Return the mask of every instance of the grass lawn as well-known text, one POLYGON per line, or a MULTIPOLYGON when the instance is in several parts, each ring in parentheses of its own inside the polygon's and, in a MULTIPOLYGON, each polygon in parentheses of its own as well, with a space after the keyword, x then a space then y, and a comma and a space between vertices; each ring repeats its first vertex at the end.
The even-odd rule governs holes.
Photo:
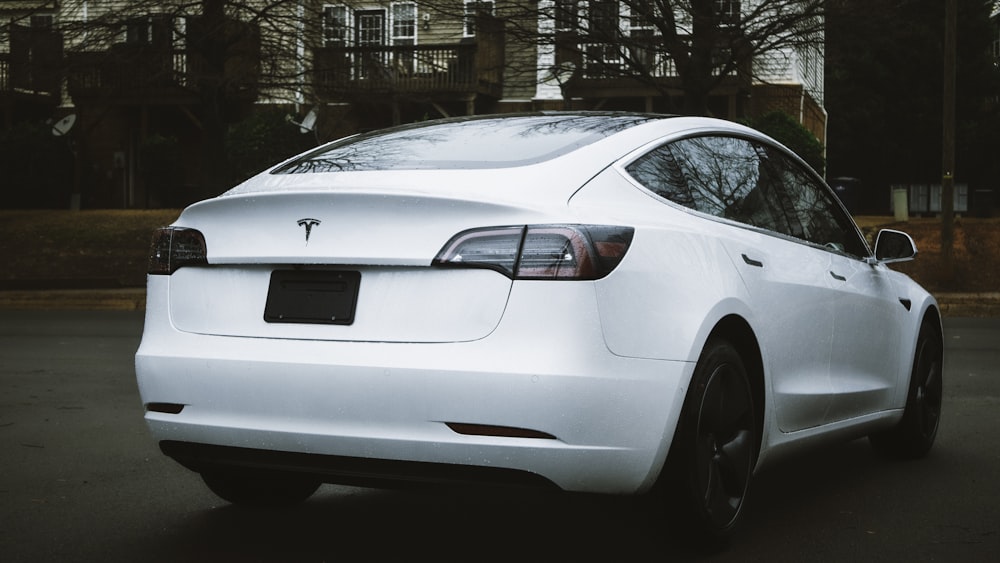
MULTIPOLYGON (((918 249, 917 260, 893 265, 893 268, 906 273, 932 292, 1000 292, 1000 218, 976 218, 962 217, 955 220, 953 252, 953 267, 949 270, 943 265, 941 249, 941 222, 939 218, 913 218, 903 223, 888 223, 889 218, 880 226, 908 232, 914 239, 918 249)), ((865 221, 859 220, 866 235, 873 239, 876 228, 864 228, 865 221)))
MULTIPOLYGON (((180 210, 32 210, 28 211, 0 211, 0 261, 4 266, 0 279, 0 289, 70 288, 85 287, 142 287, 145 283, 146 264, 152 230, 176 220, 180 210)), ((892 223, 892 218, 866 218, 859 218, 859 223, 867 236, 872 237, 879 226, 886 226, 907 232, 915 239, 920 253, 916 261, 895 266, 913 277, 932 291, 1000 292, 1000 219, 962 218, 956 221, 953 269, 950 276, 942 267, 940 245, 940 220, 935 218, 914 218, 905 223, 892 223)))
POLYGON ((0 211, 0 263, 5 264, 0 279, 0 288, 13 289, 96 287, 139 287, 145 284, 147 258, 153 229, 174 222, 180 210, 26 210, 22 211, 0 211))

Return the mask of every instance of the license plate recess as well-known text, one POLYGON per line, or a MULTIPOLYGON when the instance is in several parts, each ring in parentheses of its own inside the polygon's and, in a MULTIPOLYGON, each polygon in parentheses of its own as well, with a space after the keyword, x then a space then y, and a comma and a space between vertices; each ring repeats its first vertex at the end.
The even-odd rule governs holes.
POLYGON ((264 315, 264 321, 271 323, 296 323, 350 325, 354 320, 361 275, 359 271, 275 270, 271 275, 264 315))

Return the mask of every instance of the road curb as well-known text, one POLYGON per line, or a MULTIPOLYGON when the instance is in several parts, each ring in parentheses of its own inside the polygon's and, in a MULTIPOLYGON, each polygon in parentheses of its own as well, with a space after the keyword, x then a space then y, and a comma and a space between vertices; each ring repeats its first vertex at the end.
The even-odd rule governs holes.
POLYGON ((983 318, 1000 317, 1000 292, 989 292, 985 293, 942 293, 935 295, 939 302, 943 317, 978 317, 983 318))

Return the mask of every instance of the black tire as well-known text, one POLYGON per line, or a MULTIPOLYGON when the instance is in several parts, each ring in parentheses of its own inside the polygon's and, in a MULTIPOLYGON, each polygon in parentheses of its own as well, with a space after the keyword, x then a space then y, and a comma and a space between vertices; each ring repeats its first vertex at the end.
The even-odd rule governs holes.
POLYGON ((758 452, 758 440, 753 396, 744 363, 739 353, 728 341, 713 338, 706 346, 697 364, 669 454, 666 467, 658 484, 659 493, 668 504, 667 508, 674 528, 683 540, 702 544, 728 540, 738 528, 750 489, 751 478, 758 452))
POLYGON ((898 459, 916 459, 926 456, 934 442, 940 421, 943 390, 943 344, 939 333, 932 323, 925 322, 921 328, 918 338, 906 403, 902 420, 892 429, 870 435, 869 440, 873 448, 881 454, 898 459))
POLYGON ((320 486, 320 482, 306 477, 276 472, 245 470, 203 471, 202 478, 211 491, 224 500, 236 505, 261 508, 281 508, 301 503, 310 497, 320 486))

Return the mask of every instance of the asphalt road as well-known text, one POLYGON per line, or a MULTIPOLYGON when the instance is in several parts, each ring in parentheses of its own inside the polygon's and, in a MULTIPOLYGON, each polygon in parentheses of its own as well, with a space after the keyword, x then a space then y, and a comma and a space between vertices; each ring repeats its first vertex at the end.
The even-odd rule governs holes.
POLYGON ((161 455, 146 432, 131 367, 143 320, 137 312, 0 312, 0 562, 43 561, 483 561, 633 561, 658 560, 755 561, 993 561, 1000 546, 1000 319, 946 319, 945 414, 935 449, 925 461, 898 463, 877 458, 862 439, 787 461, 758 475, 745 529, 732 547, 715 553, 694 553, 683 549, 630 501, 572 496, 527 497, 504 494, 437 494, 325 486, 303 506, 277 512, 244 511, 225 505, 205 489, 198 478, 161 455))

